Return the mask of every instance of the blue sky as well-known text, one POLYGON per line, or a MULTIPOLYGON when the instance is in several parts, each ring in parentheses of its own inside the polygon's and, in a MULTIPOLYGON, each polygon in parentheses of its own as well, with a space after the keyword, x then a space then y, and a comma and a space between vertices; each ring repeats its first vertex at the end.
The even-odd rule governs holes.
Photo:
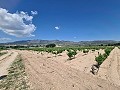
MULTIPOLYGON (((28 25, 27 29, 23 27, 19 26, 19 21, 14 23, 14 22, 15 21, 11 22, 15 24, 9 24, 9 31, 7 25, 7 30, 5 25, 2 29, 0 24, 0 34, 1 42, 6 39, 10 38, 12 41, 19 40, 39 39, 56 40, 68 40, 72 41, 97 40, 120 40, 120 0, 8 0, 0 0, 0 5, 1 11, 4 9, 9 11, 6 14, 6 15, 9 13, 13 19, 17 19, 12 17, 12 14, 23 11, 23 12, 27 12, 27 15, 34 17, 31 20, 33 21, 27 21, 23 22, 26 23, 23 25, 28 25), (31 16, 31 11, 35 12, 36 10, 37 14, 31 16), (12 30, 12 35, 10 31, 12 26, 12 28, 14 27, 14 30, 12 30), (32 27, 28 24, 31 24, 32 22, 33 32, 31 28, 32 27), (22 31, 18 32, 19 28, 21 29, 19 30, 23 29, 22 31), (30 31, 28 33, 30 34, 27 34, 27 30, 30 31), (24 35, 22 35, 24 31, 25 32, 24 35), (16 31, 15 29, 16 27, 17 29, 16 31)), ((5 17, 4 14, 1 14, 0 17, 5 17)), ((0 22, 4 22, 1 19, 0 22)), ((22 16, 23 21, 25 20, 22 16)))

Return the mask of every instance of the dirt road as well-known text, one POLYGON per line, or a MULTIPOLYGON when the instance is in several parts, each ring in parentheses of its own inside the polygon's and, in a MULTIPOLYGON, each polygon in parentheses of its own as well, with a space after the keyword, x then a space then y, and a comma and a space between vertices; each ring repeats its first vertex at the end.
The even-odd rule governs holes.
POLYGON ((33 90, 120 90, 120 87, 114 85, 107 81, 103 79, 98 78, 80 71, 80 70, 73 68, 68 65, 66 65, 61 62, 55 60, 49 59, 47 59, 41 55, 36 53, 34 53, 27 51, 20 51, 21 54, 25 64, 26 70, 26 72, 29 78, 29 80, 31 84, 31 88, 33 88, 33 90))
POLYGON ((13 51, 9 51, 8 53, 0 57, 0 77, 6 75, 7 75, 8 71, 7 70, 10 66, 13 61, 14 61, 18 54, 17 52, 13 51))
POLYGON ((99 70, 98 76, 101 78, 102 78, 108 81, 117 85, 120 85, 120 49, 119 49, 116 47, 111 53, 109 57, 104 61, 99 70))

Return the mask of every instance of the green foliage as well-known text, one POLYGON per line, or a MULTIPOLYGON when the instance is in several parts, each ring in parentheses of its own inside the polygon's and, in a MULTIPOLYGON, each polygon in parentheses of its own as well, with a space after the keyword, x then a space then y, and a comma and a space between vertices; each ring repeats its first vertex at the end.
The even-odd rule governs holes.
POLYGON ((103 55, 106 59, 108 56, 105 52, 103 55))
POLYGON ((52 54, 57 54, 57 51, 52 51, 52 54))
POLYGON ((105 51, 105 52, 108 56, 112 50, 112 48, 106 48, 105 51))
POLYGON ((101 65, 106 58, 105 56, 100 54, 99 56, 94 59, 98 62, 98 65, 101 65))
POLYGON ((49 44, 45 46, 48 48, 52 47, 56 47, 56 45, 54 44, 49 44))
POLYGON ((70 60, 74 57, 75 59, 75 55, 78 53, 76 51, 72 50, 70 50, 67 54, 70 60))
POLYGON ((0 46, 0 52, 2 50, 6 50, 6 47, 2 46, 0 46))
POLYGON ((78 52, 74 51, 71 53, 75 56, 77 53, 78 52))
POLYGON ((88 53, 89 51, 90 50, 85 50, 87 49, 83 50, 83 53, 88 53))
POLYGON ((68 52, 67 54, 70 60, 73 56, 72 52, 68 52))
POLYGON ((107 48, 106 47, 105 52, 103 55, 99 54, 99 56, 94 59, 98 62, 98 65, 101 65, 105 59, 109 56, 110 52, 114 49, 112 48, 107 48))
POLYGON ((4 78, 1 80, 0 85, 0 90, 29 90, 28 79, 26 77, 25 69, 21 56, 20 58, 20 54, 12 64, 8 70, 8 75, 4 78))
MULTIPOLYGON (((82 53, 88 53, 89 51, 90 50, 95 51, 96 50, 110 48, 114 48, 110 46, 77 46, 79 47, 75 46, 77 47, 48 47, 50 48, 42 47, 38 47, 26 48, 23 50, 32 50, 40 52, 46 52, 56 54, 56 55, 61 53, 66 50, 66 51, 70 52, 68 53, 71 53, 71 51, 75 51, 76 52, 72 52, 72 55, 72 56, 71 55, 71 54, 67 54, 69 55, 67 56, 73 57, 75 56, 77 50, 82 51, 84 52, 82 53)), ((106 57, 106 56, 105 55, 105 57, 106 57)))
POLYGON ((95 49, 92 49, 92 51, 95 51, 95 49))

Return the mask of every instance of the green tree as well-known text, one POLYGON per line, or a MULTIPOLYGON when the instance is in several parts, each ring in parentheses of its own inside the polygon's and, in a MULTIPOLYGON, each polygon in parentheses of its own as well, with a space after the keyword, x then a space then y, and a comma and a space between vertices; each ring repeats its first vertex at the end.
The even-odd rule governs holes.
POLYGON ((56 47, 56 44, 50 44, 46 45, 47 48, 54 47, 56 47))

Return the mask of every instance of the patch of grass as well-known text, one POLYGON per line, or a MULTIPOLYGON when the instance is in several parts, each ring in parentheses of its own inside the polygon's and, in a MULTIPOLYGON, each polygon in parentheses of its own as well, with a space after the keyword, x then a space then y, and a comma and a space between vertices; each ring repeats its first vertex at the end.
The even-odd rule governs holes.
POLYGON ((14 62, 13 62, 11 66, 8 70, 9 74, 8 72, 7 78, 6 76, 0 83, 0 90, 29 90, 29 85, 27 84, 28 82, 27 76, 25 72, 25 68, 20 55, 18 55, 18 56, 14 62))

